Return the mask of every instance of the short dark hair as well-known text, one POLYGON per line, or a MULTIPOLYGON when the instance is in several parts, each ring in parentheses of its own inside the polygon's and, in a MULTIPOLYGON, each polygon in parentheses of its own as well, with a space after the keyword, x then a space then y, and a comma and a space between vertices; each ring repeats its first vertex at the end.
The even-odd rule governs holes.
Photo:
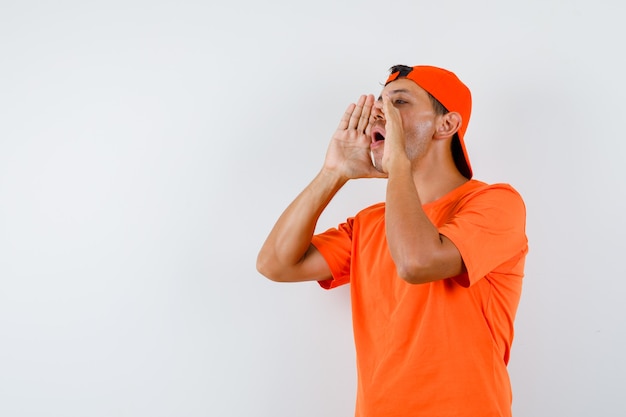
POLYGON ((398 64, 400 65, 396 65, 392 66, 389 70, 389 73, 392 74, 396 72, 399 72, 398 78, 401 77, 406 77, 413 69, 414 68, 406 65, 398 64))

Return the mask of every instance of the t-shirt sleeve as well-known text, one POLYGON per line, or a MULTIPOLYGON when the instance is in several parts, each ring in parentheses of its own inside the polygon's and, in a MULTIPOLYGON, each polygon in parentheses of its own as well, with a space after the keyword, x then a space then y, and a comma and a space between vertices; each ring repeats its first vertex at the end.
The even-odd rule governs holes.
POLYGON ((341 224, 336 228, 332 228, 320 234, 313 236, 312 243, 325 259, 331 270, 332 278, 330 279, 318 282, 322 288, 327 289, 334 288, 349 283, 350 279, 350 270, 352 243, 352 235, 354 218, 350 218, 346 222, 341 224))
POLYGON ((460 252, 468 273, 456 278, 462 286, 471 286, 501 265, 508 261, 525 256, 527 249, 527 241, 525 230, 526 209, 522 198, 511 186, 503 184, 489 186, 477 191, 461 202, 459 208, 451 219, 439 228, 439 232, 451 240, 460 252))

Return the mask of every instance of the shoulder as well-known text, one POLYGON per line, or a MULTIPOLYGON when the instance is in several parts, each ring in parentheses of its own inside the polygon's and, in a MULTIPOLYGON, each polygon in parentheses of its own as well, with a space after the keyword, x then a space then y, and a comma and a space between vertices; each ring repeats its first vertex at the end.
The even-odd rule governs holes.
POLYGON ((450 209, 448 221, 454 220, 459 223, 462 219, 471 224, 478 225, 488 228, 501 227, 508 230, 524 230, 526 222, 526 207, 523 199, 519 192, 510 184, 502 183, 489 184, 473 180, 460 187, 459 192, 450 209))
POLYGON ((355 218, 360 219, 366 219, 379 217, 384 216, 385 208, 385 202, 380 202, 367 207, 361 210, 356 214, 355 218))
POLYGON ((525 210, 525 203, 520 193, 511 185, 507 183, 499 183, 489 184, 476 180, 471 180, 468 184, 468 186, 464 193, 460 196, 459 201, 461 204, 472 203, 482 203, 490 206, 507 205, 512 205, 519 206, 525 210))

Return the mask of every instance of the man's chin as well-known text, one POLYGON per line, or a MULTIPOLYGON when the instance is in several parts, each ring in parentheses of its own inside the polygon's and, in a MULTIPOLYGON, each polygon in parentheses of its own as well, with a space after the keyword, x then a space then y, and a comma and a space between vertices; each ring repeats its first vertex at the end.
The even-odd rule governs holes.
POLYGON ((376 170, 382 173, 385 173, 382 168, 382 152, 376 152, 372 150, 371 149, 370 154, 372 164, 376 170))

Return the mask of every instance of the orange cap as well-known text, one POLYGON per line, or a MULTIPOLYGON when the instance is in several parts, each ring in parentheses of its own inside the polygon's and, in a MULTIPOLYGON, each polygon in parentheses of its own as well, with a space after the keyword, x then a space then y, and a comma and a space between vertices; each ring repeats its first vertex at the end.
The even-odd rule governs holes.
MULTIPOLYGON (((457 133, 465 162, 466 168, 457 162, 457 166, 461 173, 469 179, 473 175, 466 147, 464 141, 465 132, 470 119, 471 111, 471 93, 467 86, 461 82, 459 78, 453 73, 447 70, 441 68, 430 66, 413 66, 404 68, 391 74, 386 81, 385 85, 399 78, 406 78, 413 81, 439 101, 449 112, 457 112, 461 115, 462 121, 461 125, 457 133)), ((453 155, 456 161, 457 155, 453 155)))

